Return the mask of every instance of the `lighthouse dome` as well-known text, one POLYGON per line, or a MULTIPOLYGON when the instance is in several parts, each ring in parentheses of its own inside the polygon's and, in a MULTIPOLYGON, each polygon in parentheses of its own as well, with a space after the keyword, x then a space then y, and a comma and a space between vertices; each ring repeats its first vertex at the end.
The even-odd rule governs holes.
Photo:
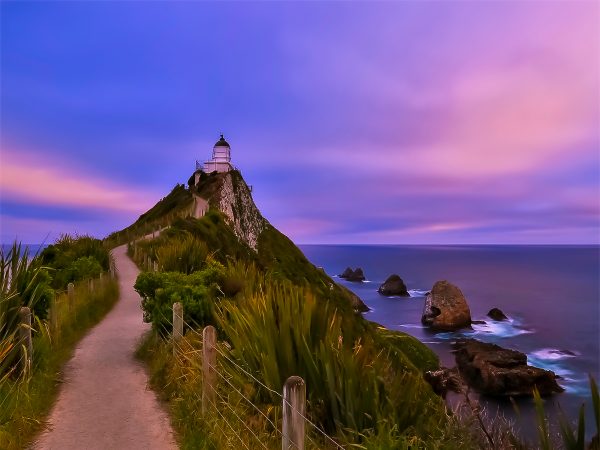
POLYGON ((216 143, 214 147, 225 147, 230 148, 230 146, 226 140, 225 141, 224 137, 222 133, 220 136, 220 138, 216 143))

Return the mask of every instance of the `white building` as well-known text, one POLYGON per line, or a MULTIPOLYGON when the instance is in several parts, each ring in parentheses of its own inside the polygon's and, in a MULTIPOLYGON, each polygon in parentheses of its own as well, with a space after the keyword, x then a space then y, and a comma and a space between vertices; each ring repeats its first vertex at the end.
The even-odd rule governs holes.
POLYGON ((213 148, 212 159, 204 163, 203 171, 207 173, 215 172, 228 172, 234 169, 231 163, 231 151, 230 146, 224 138, 223 134, 221 134, 219 139, 213 148))

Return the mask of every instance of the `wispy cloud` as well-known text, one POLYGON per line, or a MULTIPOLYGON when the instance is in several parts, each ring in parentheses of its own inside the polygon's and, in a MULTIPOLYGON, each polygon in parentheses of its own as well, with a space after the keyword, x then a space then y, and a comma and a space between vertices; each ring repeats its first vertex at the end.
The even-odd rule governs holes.
POLYGON ((110 180, 110 172, 101 177, 95 174, 87 173, 80 167, 74 164, 58 160, 55 155, 50 158, 45 158, 21 151, 17 152, 12 149, 2 148, 1 156, 0 183, 0 188, 3 198, 22 201, 32 204, 64 206, 72 206, 84 208, 109 210, 130 213, 143 211, 152 205, 159 196, 154 192, 149 192, 130 186, 116 183, 110 180))

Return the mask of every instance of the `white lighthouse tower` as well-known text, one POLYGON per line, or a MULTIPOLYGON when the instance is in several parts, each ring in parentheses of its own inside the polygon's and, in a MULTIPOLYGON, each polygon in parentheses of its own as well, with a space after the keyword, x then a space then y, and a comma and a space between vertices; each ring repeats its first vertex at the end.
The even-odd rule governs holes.
POLYGON ((219 139, 213 147, 212 159, 204 163, 203 172, 210 173, 215 171, 220 173, 227 172, 234 169, 231 163, 231 149, 229 144, 224 138, 223 134, 221 134, 219 139))

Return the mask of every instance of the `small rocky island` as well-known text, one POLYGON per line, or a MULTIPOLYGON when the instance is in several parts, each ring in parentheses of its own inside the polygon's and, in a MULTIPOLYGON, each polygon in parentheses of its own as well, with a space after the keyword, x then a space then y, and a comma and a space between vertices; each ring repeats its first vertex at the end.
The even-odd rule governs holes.
POLYGON ((498 308, 493 308, 488 312, 487 316, 496 321, 504 321, 508 320, 508 317, 498 308))
POLYGON ((435 282, 431 291, 426 298, 421 320, 423 324, 428 326, 432 329, 438 331, 452 331, 471 326, 471 316, 469 307, 463 294, 459 288, 445 280, 435 282))
POLYGON ((366 279, 363 272, 362 268, 359 267, 354 270, 352 268, 348 267, 342 272, 343 273, 338 275, 339 278, 345 279, 348 281, 357 282, 361 282, 365 280, 366 279))
POLYGON ((391 274, 386 280, 378 289, 379 293, 385 296, 400 296, 409 297, 410 295, 404 282, 398 274, 391 274))

